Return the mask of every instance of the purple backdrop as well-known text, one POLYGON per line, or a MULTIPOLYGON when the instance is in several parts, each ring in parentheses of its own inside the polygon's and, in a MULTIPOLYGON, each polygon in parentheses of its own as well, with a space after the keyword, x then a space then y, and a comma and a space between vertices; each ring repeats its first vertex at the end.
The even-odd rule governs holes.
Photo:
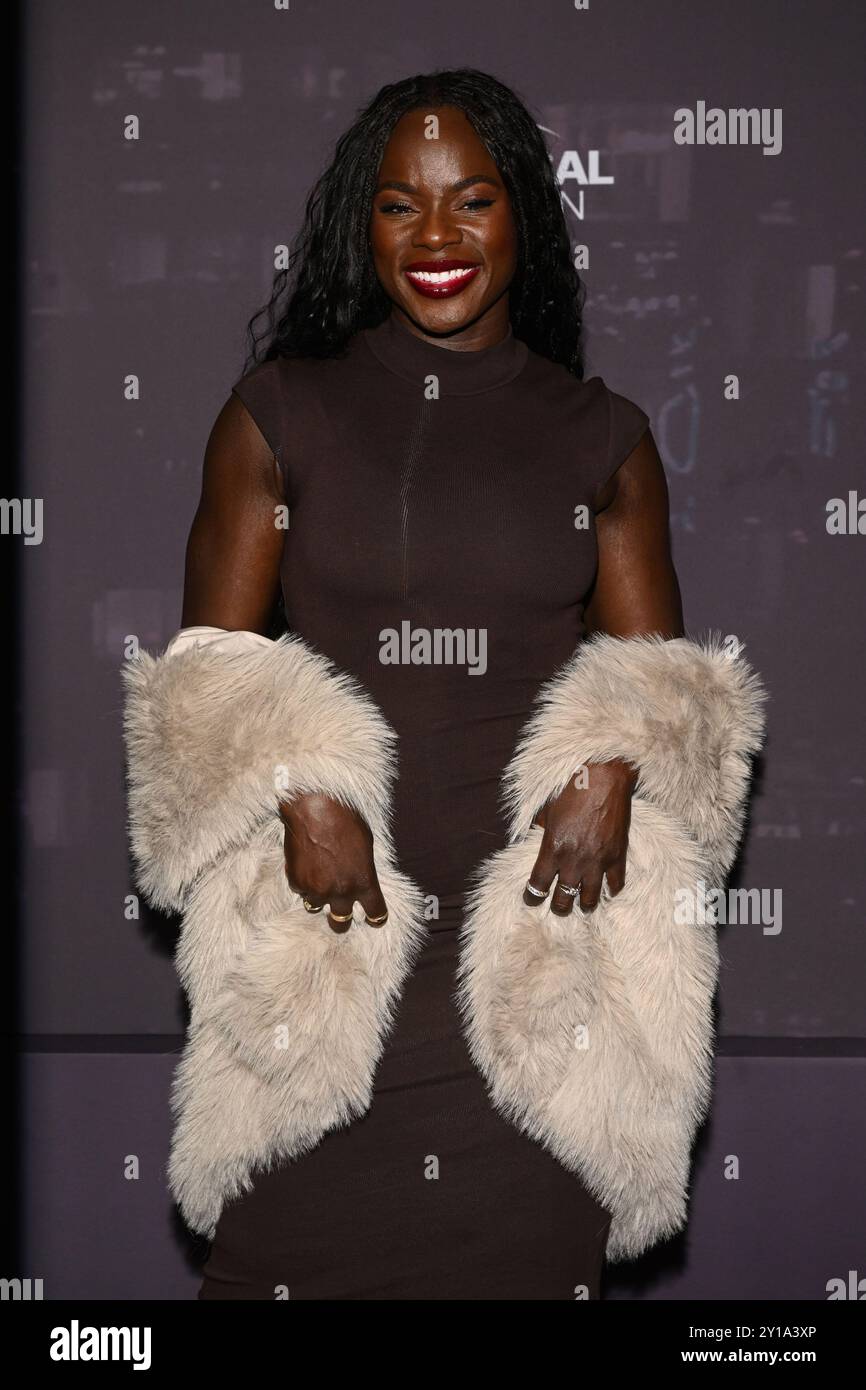
MULTIPOLYGON (((186 1285, 169 1271, 182 1256, 169 1231, 152 1125, 166 1102, 166 1053, 178 1050, 185 1014, 172 963, 174 925, 146 912, 130 920, 118 671, 127 634, 158 648, 179 626, 184 552, 209 428, 243 367, 245 322, 269 293, 275 247, 291 239, 306 192, 357 109, 382 83, 441 66, 477 65, 517 88, 548 133, 575 248, 588 247, 588 369, 647 409, 669 475, 675 555, 690 633, 736 633, 771 690, 768 736, 735 885, 762 892, 776 919, 723 928, 719 1033, 755 1086, 718 1099, 718 1113, 742 1116, 744 1093, 760 1106, 750 1158, 771 1176, 785 1110, 760 1105, 768 1040, 785 1055, 786 1094, 799 1119, 824 1087, 837 1086, 842 1115, 853 1068, 863 1084, 866 853, 863 602, 865 534, 829 534, 827 503, 864 495, 863 7, 855 1, 762 0, 570 4, 480 0, 449 18, 392 0, 290 5, 114 0, 38 0, 26 11, 26 318, 23 488, 45 505, 41 544, 21 545, 24 651, 21 810, 24 884, 23 1026, 41 1060, 28 1067, 30 1274, 71 1291, 55 1214, 83 1211, 93 1239, 75 1251, 75 1293, 100 1297, 114 1225, 97 1214, 104 1184, 130 1153, 149 1154, 150 1188, 126 1265, 128 1298, 186 1285), (781 150, 676 143, 674 112, 698 105, 781 111, 781 150), (149 1104, 120 1116, 113 1092, 125 1075, 148 1078, 149 1104), (156 1219, 165 1242, 132 1273, 156 1219), (58 1178, 51 1154, 78 1133, 58 1178), (140 400, 125 399, 126 375, 140 378, 140 400), (139 139, 123 138, 128 116, 140 118, 139 139), (730 376, 739 378, 739 399, 725 398, 730 376)), ((709 1183, 682 1279, 664 1297, 702 1296, 726 1199, 709 1183)), ((793 1187, 812 1190, 834 1144, 866 1148, 843 1128, 797 1153, 793 1187)), ((865 1217, 861 1201, 823 1263, 863 1263, 865 1217)), ((811 1273, 778 1296, 821 1297, 820 1260, 811 1273)), ((764 1253, 767 1297, 782 1266, 764 1253)), ((659 1297, 658 1288, 623 1288, 619 1296, 659 1297)), ((785 1224, 781 1206, 763 1218, 785 1224)))

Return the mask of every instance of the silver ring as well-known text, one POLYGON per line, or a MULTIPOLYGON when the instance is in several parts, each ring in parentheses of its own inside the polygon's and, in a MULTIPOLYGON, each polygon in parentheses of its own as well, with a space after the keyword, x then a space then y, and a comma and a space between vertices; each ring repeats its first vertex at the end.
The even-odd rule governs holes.
POLYGON ((526 883, 526 891, 540 899, 547 898, 549 890, 541 890, 536 888, 529 882, 526 883))
POLYGON ((573 898, 579 894, 581 890, 581 886, 579 883, 575 888, 558 882, 557 890, 566 895, 573 898))

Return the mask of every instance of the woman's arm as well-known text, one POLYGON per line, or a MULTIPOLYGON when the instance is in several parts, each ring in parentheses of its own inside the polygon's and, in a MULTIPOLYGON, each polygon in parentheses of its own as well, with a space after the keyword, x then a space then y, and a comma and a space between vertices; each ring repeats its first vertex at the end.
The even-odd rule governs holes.
MULTIPOLYGON (((681 596, 670 550, 668 489, 663 466, 649 429, 598 495, 596 521, 598 564, 596 580, 584 614, 587 630, 625 637, 656 633, 669 639, 683 635, 681 596)), ((588 766, 586 786, 570 783, 559 796, 547 804, 535 819, 545 834, 529 883, 546 894, 556 876, 559 881, 551 899, 551 910, 561 916, 569 916, 575 898, 561 889, 581 885, 580 909, 591 912, 598 904, 605 875, 612 896, 624 885, 632 793, 639 774, 626 762, 614 760, 588 766)), ((542 900, 524 891, 526 905, 537 906, 542 900)))
POLYGON ((596 526, 598 545, 598 575, 585 614, 586 629, 622 636, 656 633, 671 638, 684 635, 680 590, 671 555, 669 525, 669 498, 665 472, 650 430, 599 493, 596 526))
MULTIPOLYGON (((277 525, 285 500, 276 457, 243 403, 233 394, 219 412, 206 446, 201 495, 187 544, 182 627, 205 626, 267 634, 278 593, 285 527, 277 525)), ((285 828, 284 845, 287 878, 291 887, 318 909, 326 905, 340 917, 351 913, 354 901, 360 901, 368 917, 380 917, 387 911, 374 864, 372 833, 363 819, 348 807, 323 794, 309 793, 279 803, 285 828)), ((333 930, 345 931, 349 924, 329 917, 333 930)))
POLYGON ((206 625, 267 635, 279 587, 279 568, 286 529, 277 528, 278 509, 285 504, 276 458, 243 403, 233 394, 222 408, 214 424, 205 451, 201 496, 187 543, 182 627, 206 625))

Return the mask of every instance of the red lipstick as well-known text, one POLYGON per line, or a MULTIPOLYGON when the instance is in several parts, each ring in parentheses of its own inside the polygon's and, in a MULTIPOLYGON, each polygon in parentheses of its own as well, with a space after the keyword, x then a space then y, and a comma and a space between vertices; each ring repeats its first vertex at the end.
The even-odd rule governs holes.
POLYGON ((461 292, 475 277, 481 268, 478 263, 460 259, 450 258, 436 261, 415 261, 405 267, 403 273, 415 290, 426 297, 438 298, 449 297, 461 292))

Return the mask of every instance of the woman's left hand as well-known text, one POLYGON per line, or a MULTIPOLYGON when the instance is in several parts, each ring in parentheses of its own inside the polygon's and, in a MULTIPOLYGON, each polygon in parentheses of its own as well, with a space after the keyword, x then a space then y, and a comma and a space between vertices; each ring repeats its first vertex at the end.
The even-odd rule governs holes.
MULTIPOLYGON (((631 811, 631 799, 639 773, 629 764, 617 759, 609 762, 586 764, 586 786, 581 788, 577 774, 557 797, 548 801, 533 821, 545 831, 541 846, 528 883, 547 894, 556 876, 559 880, 551 899, 551 909, 556 915, 568 916, 576 899, 583 911, 592 911, 598 904, 605 875, 610 895, 615 896, 624 886, 631 811), (562 886, 581 889, 577 898, 563 891, 562 886)), ((524 889, 524 903, 539 907, 544 899, 534 896, 524 889)))

